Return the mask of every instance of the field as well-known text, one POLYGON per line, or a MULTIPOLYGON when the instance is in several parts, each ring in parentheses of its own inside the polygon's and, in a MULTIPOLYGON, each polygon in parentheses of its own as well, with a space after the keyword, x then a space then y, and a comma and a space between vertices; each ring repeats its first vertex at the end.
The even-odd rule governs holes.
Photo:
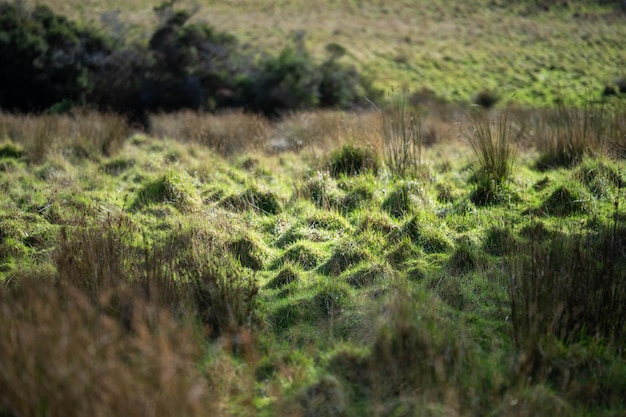
MULTIPOLYGON (((197 11, 193 18, 231 33, 254 49, 275 51, 286 45, 295 33, 302 33, 317 56, 325 56, 325 46, 332 43, 344 47, 348 53, 344 60, 372 76, 378 86, 385 90, 396 88, 415 90, 426 88, 447 100, 465 102, 482 92, 491 92, 503 101, 545 106, 561 100, 579 104, 599 97, 605 86, 615 87, 616 80, 623 80, 626 55, 622 41, 626 35, 623 14, 616 5, 609 2, 566 1, 562 2, 536 1, 509 2, 501 0, 445 1, 345 1, 317 0, 312 2, 263 0, 252 2, 247 1, 175 2, 179 7, 197 11)), ((141 38, 156 22, 152 2, 138 0, 102 2, 97 1, 46 0, 38 2, 50 5, 59 13, 96 26, 106 22, 120 33, 141 38)))
MULTIPOLYGON (((386 97, 359 111, 318 110, 287 112, 274 120, 238 111, 210 114, 191 111, 150 115, 150 131, 139 131, 122 116, 75 109, 65 114, 0 115, 0 416, 144 415, 227 416, 626 416, 626 162, 626 101, 623 93, 601 98, 602 90, 623 75, 625 18, 615 5, 570 2, 570 7, 552 7, 550 2, 426 2, 209 2, 198 9, 194 19, 205 19, 258 48, 280 49, 292 30, 306 30, 311 49, 321 56, 332 41, 348 48, 346 59, 374 78, 386 97), (490 109, 470 105, 471 97, 481 92, 501 97, 500 105, 490 109)), ((121 19, 138 40, 153 21, 148 2, 46 2, 58 12, 95 25, 105 11, 119 6, 121 19)))

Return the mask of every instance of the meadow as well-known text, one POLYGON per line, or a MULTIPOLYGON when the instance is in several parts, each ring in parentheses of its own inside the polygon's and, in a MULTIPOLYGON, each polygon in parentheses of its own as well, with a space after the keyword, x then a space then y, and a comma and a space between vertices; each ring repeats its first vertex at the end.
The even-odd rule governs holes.
MULTIPOLYGON (((315 2, 303 13, 304 1, 207 3, 198 9, 193 19, 206 19, 258 47, 280 49, 286 32, 306 29, 312 53, 323 55, 328 42, 351 46, 345 57, 373 78, 386 95, 354 110, 318 109, 287 111, 272 119, 245 111, 151 113, 145 131, 121 116, 78 107, 61 114, 0 114, 0 416, 146 415, 225 416, 622 416, 626 414, 626 163, 626 100, 615 83, 615 95, 602 96, 605 87, 621 76, 624 53, 618 42, 626 26, 618 5, 583 2, 554 7, 551 2, 379 2, 315 2), (554 59, 563 70, 550 70, 542 60, 521 72, 516 58, 554 59), (471 104, 472 96, 485 91, 501 98, 493 108, 471 104), (505 71, 495 65, 490 53, 501 57, 505 71), (354 37, 351 28, 366 28, 354 37), (536 71, 551 71, 547 80, 536 71)), ((138 40, 150 23, 150 6, 140 0, 106 4, 44 1, 55 10, 88 23, 116 6, 138 40)))

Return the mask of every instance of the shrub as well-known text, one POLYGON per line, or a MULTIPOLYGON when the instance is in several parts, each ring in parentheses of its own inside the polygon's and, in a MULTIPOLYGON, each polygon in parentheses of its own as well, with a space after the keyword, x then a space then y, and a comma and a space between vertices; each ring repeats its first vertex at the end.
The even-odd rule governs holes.
POLYGON ((32 11, 28 10, 20 3, 1 2, 0 8, 0 54, 6 63, 0 67, 0 108, 22 111, 43 111, 64 100, 68 100, 81 105, 89 88, 87 73, 93 68, 98 66, 101 60, 109 54, 111 48, 104 37, 92 30, 82 28, 62 16, 56 15, 48 6, 38 5, 32 11))
POLYGON ((342 175, 359 175, 367 172, 371 172, 377 176, 379 166, 377 153, 371 148, 360 147, 353 145, 344 145, 342 148, 331 153, 328 163, 329 170, 331 175, 336 178, 342 175))

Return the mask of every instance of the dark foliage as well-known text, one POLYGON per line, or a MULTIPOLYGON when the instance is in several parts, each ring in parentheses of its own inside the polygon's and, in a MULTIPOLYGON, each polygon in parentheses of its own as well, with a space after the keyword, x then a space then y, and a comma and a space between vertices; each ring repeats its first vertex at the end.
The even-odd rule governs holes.
POLYGON ((0 68, 0 108, 21 111, 42 111, 64 101, 83 105, 88 87, 88 73, 100 66, 111 52, 111 48, 105 37, 92 30, 82 28, 62 16, 54 14, 48 7, 39 5, 31 11, 27 10, 19 3, 1 2, 0 7, 0 55, 4 61, 0 68))
POLYGON ((189 22, 191 14, 183 10, 175 10, 172 2, 155 8, 159 23, 146 46, 131 44, 80 26, 44 6, 28 9, 20 3, 0 2, 0 54, 6 64, 0 66, 0 108, 20 112, 65 111, 76 105, 85 105, 108 111, 126 114, 132 122, 148 127, 148 113, 189 109, 201 111, 211 111, 221 108, 242 108, 277 117, 284 111, 318 107, 348 107, 355 104, 368 85, 353 67, 347 67, 339 63, 340 55, 335 53, 323 63, 317 64, 306 48, 302 35, 276 56, 266 55, 258 58, 244 49, 233 36, 215 30, 207 24, 189 22))

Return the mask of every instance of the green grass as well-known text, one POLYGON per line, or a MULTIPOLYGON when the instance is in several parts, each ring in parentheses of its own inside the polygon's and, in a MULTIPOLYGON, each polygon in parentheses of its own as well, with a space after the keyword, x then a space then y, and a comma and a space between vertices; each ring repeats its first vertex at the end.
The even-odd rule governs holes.
MULTIPOLYGON (((555 4, 531 1, 514 2, 479 0, 438 3, 422 0, 409 2, 394 0, 384 4, 372 3, 292 0, 277 3, 272 0, 261 0, 252 5, 243 1, 203 4, 194 17, 231 33, 252 47, 278 51, 286 44, 294 32, 304 31, 309 45, 318 57, 327 57, 326 45, 333 43, 343 46, 348 53, 341 59, 352 64, 373 77, 377 85, 385 90, 400 87, 412 91, 428 88, 446 100, 468 103, 483 91, 490 91, 500 98, 500 103, 514 102, 544 106, 562 101, 581 104, 590 98, 599 99, 606 85, 617 89, 615 79, 625 76, 620 57, 625 32, 622 13, 617 5, 588 0, 555 4)), ((101 16, 111 10, 119 10, 118 20, 130 39, 145 42, 145 29, 155 25, 154 3, 145 0, 115 1, 109 3, 45 0, 57 12, 91 25, 101 25, 101 16)), ((192 2, 179 2, 178 7, 195 10, 192 2)))

